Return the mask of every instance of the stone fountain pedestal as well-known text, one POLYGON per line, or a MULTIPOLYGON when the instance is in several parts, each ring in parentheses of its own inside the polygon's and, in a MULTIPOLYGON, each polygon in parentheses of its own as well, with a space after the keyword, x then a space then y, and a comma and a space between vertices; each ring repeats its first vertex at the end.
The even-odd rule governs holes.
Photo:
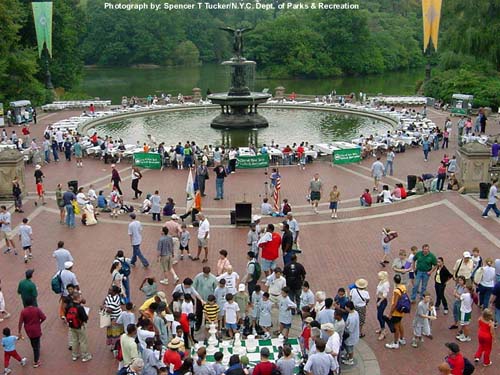
POLYGON ((13 200, 12 189, 12 182, 17 175, 22 192, 25 193, 25 181, 24 174, 25 168, 23 155, 17 150, 9 149, 0 151, 0 200, 13 200))

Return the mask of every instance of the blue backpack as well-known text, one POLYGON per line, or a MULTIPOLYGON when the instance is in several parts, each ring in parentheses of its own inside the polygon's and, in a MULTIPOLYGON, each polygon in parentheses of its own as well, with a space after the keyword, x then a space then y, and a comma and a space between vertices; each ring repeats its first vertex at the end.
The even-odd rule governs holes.
POLYGON ((131 271, 129 263, 126 261, 121 261, 120 259, 120 262, 122 266, 120 272, 123 275, 128 277, 130 275, 131 271))
POLYGON ((411 310, 411 301, 407 293, 402 291, 401 289, 397 288, 400 291, 401 295, 396 305, 396 310, 401 313, 409 313, 411 310))

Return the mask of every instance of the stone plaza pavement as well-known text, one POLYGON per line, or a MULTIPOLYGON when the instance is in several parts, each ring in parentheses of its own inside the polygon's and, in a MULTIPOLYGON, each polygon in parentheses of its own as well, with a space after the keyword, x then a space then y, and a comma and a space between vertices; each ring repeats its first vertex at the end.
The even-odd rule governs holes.
MULTIPOLYGON (((392 255, 396 257, 398 249, 428 243, 435 254, 443 257, 450 269, 463 251, 478 247, 483 257, 499 258, 500 222, 492 216, 486 220, 481 218, 481 209, 486 204, 475 195, 461 195, 451 192, 429 194, 390 205, 375 205, 370 208, 358 207, 358 198, 364 188, 373 186, 369 169, 373 158, 357 164, 332 167, 328 162, 315 162, 302 171, 293 166, 280 169, 282 177, 282 198, 287 197, 301 226, 299 243, 303 253, 298 259, 305 267, 313 291, 324 290, 333 297, 339 287, 346 287, 360 277, 367 278, 372 299, 368 307, 366 334, 356 353, 357 365, 352 369, 344 368, 347 374, 433 374, 447 352, 444 342, 455 341, 455 331, 447 330, 453 317, 440 315, 432 327, 434 339, 425 341, 422 347, 414 349, 409 344, 396 351, 387 350, 374 332, 377 327, 375 302, 374 298, 381 253, 380 232, 383 226, 398 231, 399 236, 392 244, 392 255), (324 192, 319 214, 314 214, 305 199, 308 183, 316 171, 324 182, 324 192), (334 183, 342 193, 338 219, 331 220, 326 196, 334 183)), ((22 306, 16 293, 17 285, 28 268, 35 268, 33 280, 38 286, 40 306, 48 317, 43 326, 41 367, 33 370, 31 349, 28 341, 19 342, 18 349, 20 355, 29 357, 29 365, 24 369, 12 364, 15 372, 49 374, 61 371, 70 374, 113 374, 117 364, 105 345, 105 332, 98 328, 98 310, 111 283, 109 270, 116 250, 122 248, 130 257, 131 249, 127 233, 128 216, 123 215, 114 221, 106 214, 101 214, 98 225, 84 228, 78 220, 76 229, 71 230, 60 224, 53 193, 57 184, 76 179, 82 187, 93 183, 96 189, 109 192, 110 166, 96 159, 87 158, 82 169, 66 161, 43 166, 48 205, 34 207, 35 188, 32 164, 26 167, 27 190, 31 193, 25 200, 25 214, 13 214, 13 226, 18 226, 23 217, 29 217, 34 233, 33 260, 25 266, 21 256, 0 254, 0 276, 7 309, 13 316, 0 323, 0 329, 7 326, 16 332, 17 318, 22 306), (72 362, 67 346, 67 329, 57 316, 58 298, 50 289, 50 280, 55 272, 55 262, 51 255, 60 239, 75 257, 74 269, 91 312, 88 331, 90 349, 94 357, 89 363, 72 362)), ((268 177, 263 170, 244 170, 232 175, 226 180, 224 201, 214 201, 215 187, 214 175, 207 183, 207 196, 203 202, 203 209, 212 225, 211 231, 209 265, 215 268, 218 250, 225 247, 229 252, 229 258, 235 269, 242 277, 245 270, 246 238, 247 228, 235 228, 229 224, 229 212, 239 200, 251 201, 256 212, 265 193, 264 184, 268 177)), ((187 171, 166 170, 159 171, 147 170, 139 186, 145 193, 159 189, 164 203, 169 195, 175 199, 178 212, 183 213, 187 171)), ((421 149, 408 149, 406 153, 396 155, 394 176, 383 179, 391 186, 406 179, 409 174, 436 173, 443 151, 432 152, 428 163, 424 163, 421 149)), ((138 215, 144 226, 143 254, 153 262, 161 225, 153 223, 150 216, 138 215)), ((155 276, 158 281, 161 275, 159 265, 154 261, 149 269, 136 266, 131 276, 133 302, 140 304, 143 298, 138 286, 146 276, 155 276)), ((73 111, 39 115, 39 125, 31 126, 40 141, 45 126, 59 119, 71 116, 73 111)), ((125 162, 118 165, 123 180, 122 187, 126 201, 137 206, 137 201, 133 201, 130 186, 130 164, 125 162)), ((202 263, 185 260, 176 265, 180 278, 192 277, 202 270, 202 263)), ((476 346, 476 324, 480 311, 473 307, 472 342, 461 344, 464 354, 472 360, 476 346)), ((475 374, 498 374, 498 366, 484 368, 478 365, 475 374)), ((442 127, 445 117, 443 113, 430 110, 430 117, 442 127)), ((405 335, 409 342, 413 313, 404 319, 405 335)), ((447 153, 452 155, 456 148, 456 118, 455 125, 447 153)), ((490 134, 500 133, 496 120, 491 120, 487 129, 490 134)), ((500 364, 500 352, 495 344, 492 361, 500 364)), ((280 223, 280 218, 263 218, 264 223, 280 223)), ((173 286, 157 285, 169 295, 173 286)), ((195 231, 191 228, 191 248, 195 247, 195 231)), ((447 300, 452 301, 452 286, 448 285, 447 300)), ((433 282, 429 282, 429 290, 433 293, 433 282)))

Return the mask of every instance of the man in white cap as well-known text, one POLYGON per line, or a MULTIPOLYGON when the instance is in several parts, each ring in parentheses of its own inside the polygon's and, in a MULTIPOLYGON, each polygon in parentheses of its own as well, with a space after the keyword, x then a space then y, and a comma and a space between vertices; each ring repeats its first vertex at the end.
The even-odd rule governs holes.
POLYGON ((67 286, 70 284, 74 285, 75 289, 79 290, 79 284, 75 274, 73 271, 73 267, 74 263, 72 261, 68 261, 64 263, 64 268, 66 268, 62 271, 61 271, 60 275, 62 286, 62 296, 64 297, 68 296, 67 286))
POLYGON ((468 251, 463 251, 463 257, 457 260, 454 265, 452 274, 455 279, 460 276, 464 276, 466 280, 470 280, 472 273, 474 269, 474 266, 471 253, 468 251))
POLYGON ((326 323, 321 325, 321 329, 326 333, 327 339, 326 347, 325 352, 333 357, 335 366, 332 373, 337 373, 338 365, 338 361, 337 357, 340 352, 341 343, 341 339, 339 335, 335 330, 333 323, 326 323))

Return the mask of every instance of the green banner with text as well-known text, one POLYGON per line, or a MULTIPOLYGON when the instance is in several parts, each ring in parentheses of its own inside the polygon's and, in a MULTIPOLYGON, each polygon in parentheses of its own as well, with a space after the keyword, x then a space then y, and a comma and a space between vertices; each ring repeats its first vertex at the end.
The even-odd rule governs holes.
POLYGON ((135 166, 148 169, 161 169, 162 164, 161 159, 161 155, 157 153, 135 153, 133 154, 134 162, 134 166, 135 166))
POLYGON ((237 159, 237 168, 239 169, 262 168, 267 168, 269 165, 269 155, 267 154, 261 154, 263 155, 249 156, 238 156, 237 159))
POLYGON ((359 148, 355 148, 351 149, 342 149, 334 151, 333 156, 333 164, 344 164, 358 162, 361 160, 361 149, 359 148))

